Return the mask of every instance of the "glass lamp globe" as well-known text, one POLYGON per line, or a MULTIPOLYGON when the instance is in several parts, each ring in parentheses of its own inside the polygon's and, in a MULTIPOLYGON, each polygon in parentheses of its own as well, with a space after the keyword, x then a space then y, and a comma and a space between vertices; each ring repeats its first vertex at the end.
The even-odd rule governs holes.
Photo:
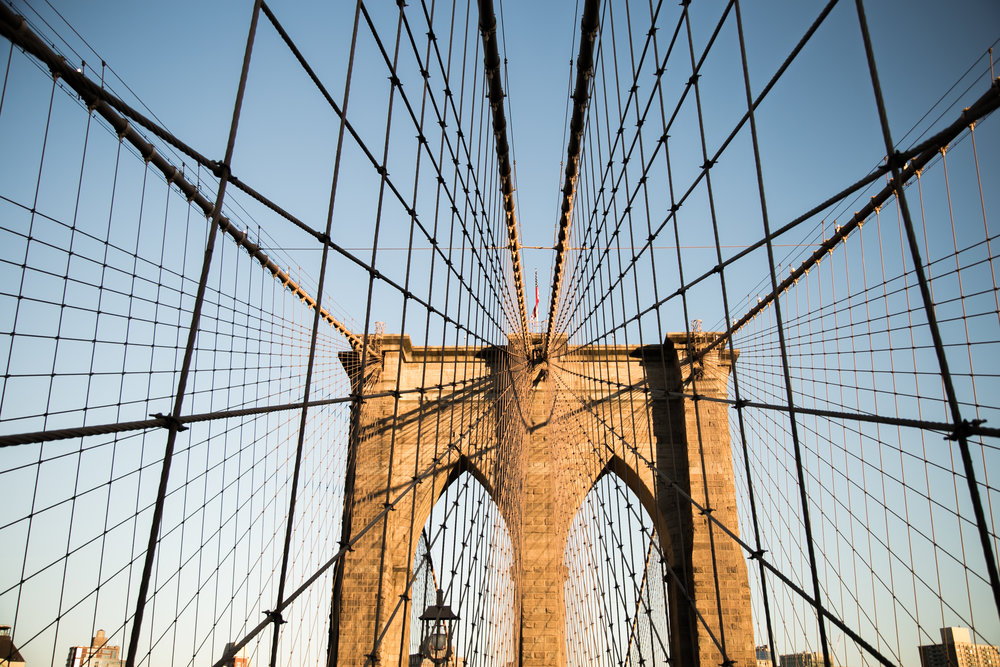
POLYGON ((444 662, 449 656, 451 647, 448 635, 443 626, 439 626, 434 629, 434 632, 425 639, 424 646, 424 655, 435 663, 444 662))

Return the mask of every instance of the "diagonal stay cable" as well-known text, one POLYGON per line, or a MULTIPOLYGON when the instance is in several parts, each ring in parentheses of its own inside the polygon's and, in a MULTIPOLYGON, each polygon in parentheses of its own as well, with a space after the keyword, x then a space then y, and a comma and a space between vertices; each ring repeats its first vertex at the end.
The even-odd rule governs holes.
MULTIPOLYGON (((359 6, 366 25, 390 76, 392 86, 413 126, 418 133, 417 138, 422 150, 427 157, 439 179, 444 179, 443 162, 440 157, 435 157, 425 136, 414 106, 407 93, 399 76, 399 66, 390 55, 370 13, 362 1, 359 6)), ((416 209, 406 204, 405 197, 400 189, 388 176, 385 164, 374 160, 372 165, 385 181, 386 188, 404 208, 441 258, 467 294, 474 292, 465 275, 457 268, 449 263, 449 259, 438 245, 435 238, 421 221, 416 209)), ((484 271, 486 267, 477 246, 469 234, 468 226, 464 217, 459 217, 461 232, 472 246, 472 254, 484 271)), ((443 183, 441 190, 447 198, 453 215, 459 216, 457 193, 443 183)), ((466 205, 472 208, 475 220, 474 204, 470 199, 468 184, 462 177, 459 169, 452 175, 461 181, 466 205)), ((431 94, 432 107, 442 129, 447 125, 434 98, 431 94)), ((444 143, 454 164, 458 158, 451 141, 443 133, 444 143)), ((349 121, 345 125, 360 144, 360 138, 349 121)), ((501 298, 497 292, 498 285, 489 284, 497 301, 501 298)), ((400 12, 401 25, 408 28, 405 12, 400 12)), ((370 151, 361 144, 368 158, 373 161, 370 151)), ((303 57, 297 56, 304 68, 308 66, 303 57)), ((293 47, 289 38, 283 36, 289 47, 293 47)), ((458 136, 464 135, 459 127, 458 136)), ((491 318, 495 324, 499 326, 495 318, 491 318)), ((343 113, 335 109, 339 116, 343 113)))
POLYGON ((181 427, 175 420, 181 413, 199 330, 201 326, 200 319, 213 258, 217 231, 221 226, 223 205, 244 97, 255 38, 261 0, 256 0, 253 7, 238 86, 228 136, 227 146, 222 164, 223 170, 219 182, 215 201, 208 214, 210 222, 202 263, 201 272, 187 336, 185 350, 176 385, 176 392, 161 465, 156 501, 150 522, 149 534, 136 600, 125 663, 126 667, 134 667, 138 658, 139 642, 142 632, 148 589, 152 579, 165 503, 176 440, 181 427))
POLYGON ((1000 79, 997 79, 977 101, 962 111, 958 120, 921 145, 921 151, 909 159, 897 152, 889 158, 889 166, 895 173, 886 186, 870 199, 848 222, 841 226, 767 295, 738 320, 727 330, 709 342, 701 354, 707 353, 723 343, 762 310, 774 302, 777 297, 793 285, 824 257, 849 237, 850 233, 862 226, 869 216, 895 195, 937 155, 942 147, 946 146, 973 123, 1000 107, 1000 79))
MULTIPOLYGON (((501 297, 496 286, 507 284, 500 277, 503 273, 500 256, 496 253, 483 251, 502 249, 486 214, 476 215, 476 207, 485 212, 486 204, 480 186, 481 174, 472 165, 473 157, 463 127, 462 115, 455 104, 456 95, 450 90, 451 77, 450 70, 442 59, 438 41, 433 31, 433 22, 424 1, 421 6, 427 30, 429 52, 422 56, 417 47, 414 30, 405 11, 401 15, 411 50, 425 80, 426 97, 438 125, 444 130, 450 117, 456 125, 455 147, 447 132, 441 133, 442 149, 447 148, 449 158, 452 163, 465 159, 467 174, 457 168, 452 175, 454 181, 450 188, 445 184, 441 184, 442 191, 449 197, 452 206, 458 208, 458 199, 451 193, 460 190, 465 194, 464 204, 472 213, 473 231, 488 241, 487 245, 475 242, 470 234, 466 218, 462 224, 462 234, 469 241, 471 253, 485 274, 487 268, 481 255, 485 255, 486 263, 497 284, 486 285, 496 300, 512 304, 508 290, 504 289, 501 297), (430 50, 435 54, 438 70, 445 83, 445 101, 440 105, 427 83, 431 76, 430 50)), ((435 170, 439 171, 438 163, 445 159, 443 152, 438 158, 430 157, 435 170)), ((463 74, 460 91, 456 97, 465 98, 464 90, 466 82, 463 74)), ((515 319, 507 315, 507 322, 515 319)))
MULTIPOLYGON (((963 419, 945 351, 928 279, 925 273, 917 239, 903 187, 904 179, 900 162, 895 159, 896 148, 890 132, 887 114, 878 75, 862 0, 856 0, 856 7, 875 99, 886 149, 888 165, 893 169, 890 184, 895 184, 894 192, 897 197, 916 274, 927 323, 933 342, 950 411, 954 424, 954 430, 950 437, 958 443, 984 556, 985 564, 989 576, 996 609, 1000 612, 1000 578, 993 543, 985 516, 968 440, 967 427, 971 422, 963 419)), ((1000 79, 993 79, 991 90, 1000 92, 1000 79)))
MULTIPOLYGON (((0 34, 46 64, 54 74, 65 80, 83 99, 88 106, 94 108, 118 133, 120 137, 126 139, 139 151, 140 155, 151 163, 174 185, 207 216, 212 216, 215 206, 148 142, 132 128, 128 120, 119 115, 107 100, 110 96, 99 89, 83 74, 78 73, 40 40, 27 26, 24 20, 16 15, 4 5, 0 5, 0 34)), ((247 233, 238 229, 227 217, 219 216, 219 227, 289 290, 311 309, 318 307, 316 301, 248 237, 247 233)), ((353 349, 360 349, 363 341, 324 308, 320 308, 320 316, 345 337, 353 349)))
MULTIPOLYGON (((954 429, 951 423, 914 418, 898 417, 863 412, 803 407, 795 407, 796 412, 827 418, 905 427, 936 431, 946 435, 954 429)), ((746 399, 724 398, 693 392, 673 391, 667 390, 661 392, 665 397, 717 403, 742 408, 751 408, 770 411, 787 412, 789 408, 784 404, 750 400, 746 399)), ((596 377, 573 371, 566 368, 560 368, 562 373, 616 388, 623 392, 632 391, 640 391, 656 396, 662 391, 650 389, 644 379, 633 383, 618 382, 608 379, 596 377)), ((983 424, 969 424, 968 431, 969 435, 987 437, 1000 437, 1000 428, 984 426, 983 424)), ((567 357, 579 352, 580 348, 574 348, 569 350, 567 357)), ((0 437, 0 445, 4 442, 0 437)), ((684 361, 683 366, 689 365, 684 361)))
MULTIPOLYGON (((344 110, 332 97, 284 27, 265 2, 262 8, 267 18, 334 113, 341 118, 347 131, 355 141, 371 165, 384 181, 386 187, 393 197, 404 209, 454 276, 467 291, 472 292, 465 278, 450 262, 434 235, 421 221, 415 208, 407 204, 405 195, 389 176, 386 165, 379 161, 364 141, 354 126, 346 117, 344 110)), ((363 2, 358 5, 362 15, 389 72, 393 90, 398 94, 414 127, 418 132, 417 139, 439 179, 443 179, 441 164, 434 156, 398 75, 396 66, 389 57, 384 44, 366 7, 363 2)), ((458 213, 456 194, 444 184, 440 181, 453 213, 458 213)), ((328 238, 307 229, 322 242, 326 243, 354 261, 353 257, 343 249, 338 247, 328 238)), ((398 285, 394 285, 406 296, 425 306, 431 307, 398 285)), ((445 140, 453 163, 458 159, 454 149, 445 135, 445 140)), ((372 267, 361 265, 370 273, 374 272, 376 278, 388 280, 372 267)), ((446 126, 435 102, 434 108, 441 128, 446 126)), ((473 254, 483 268, 483 260, 473 245, 473 254)), ((463 181, 462 186, 468 204, 469 186, 463 181)), ((462 225, 463 235, 469 237, 464 219, 462 225)), ((295 222, 287 213, 274 209, 288 219, 295 222)), ((442 314, 447 324, 450 319, 442 314)), ((266 201, 257 197, 261 202, 269 205, 266 201)))
MULTIPOLYGON (((0 3, 0 34, 41 61, 64 81, 105 119, 119 135, 127 140, 189 199, 208 215, 212 214, 213 204, 171 164, 131 126, 130 121, 115 111, 118 106, 129 108, 105 91, 98 88, 84 75, 77 72, 38 38, 27 26, 25 20, 0 3)), ((397 290, 407 298, 413 300, 483 343, 490 343, 419 296, 413 293, 344 248, 242 182, 233 174, 227 180, 261 203, 363 269, 397 290)), ((219 217, 219 227, 238 243, 311 309, 316 305, 311 296, 255 244, 226 217, 219 217)), ((362 340, 324 309, 320 312, 323 318, 347 338, 354 350, 362 349, 362 340)), ((203 157, 199 162, 214 172, 219 171, 219 164, 203 157)), ((178 140, 169 136, 164 140, 176 147, 178 140)), ((145 127, 144 123, 130 116, 132 120, 145 127)), ((152 131, 158 136, 166 131, 152 131)), ((355 133, 348 123, 348 132, 355 133)))
POLYGON ((556 255, 553 272, 547 330, 542 350, 543 358, 548 356, 552 333, 552 327, 556 317, 561 283, 565 267, 569 226, 571 221, 585 126, 585 118, 590 98, 590 92, 594 68, 594 47, 599 25, 599 0, 586 0, 581 21, 581 40, 577 61, 577 77, 573 97, 574 103, 570 126, 570 135, 568 143, 560 218, 557 228, 556 255))
MULTIPOLYGON (((592 306, 593 310, 600 306, 619 282, 636 264, 640 257, 653 247, 653 243, 660 233, 676 216, 678 210, 682 207, 748 121, 750 114, 750 110, 742 116, 710 159, 701 166, 697 175, 670 208, 669 212, 634 255, 621 275, 605 287, 605 294, 592 306)), ((795 60, 839 0, 830 0, 753 102, 751 109, 757 108, 795 60)), ((689 79, 677 101, 669 119, 664 121, 663 132, 642 168, 642 174, 634 191, 629 192, 627 206, 631 206, 659 154, 665 147, 671 127, 680 113, 681 107, 694 83, 694 79, 689 79)), ((661 82, 683 22, 679 20, 665 56, 657 63, 656 81, 638 122, 644 123, 658 90, 662 87, 661 82)), ((616 193, 626 168, 642 134, 636 133, 622 162, 622 169, 618 176, 612 176, 610 162, 603 170, 599 187, 616 193), (610 177, 614 182, 606 183, 610 177)), ((716 25, 712 38, 700 56, 694 75, 697 76, 711 49, 711 45, 723 26, 722 21, 716 25)), ((625 127, 623 118, 616 133, 615 142, 616 147, 625 127)), ((707 274, 696 279, 698 283, 718 270, 711 268, 707 274)), ((590 229, 597 211, 596 207, 591 213, 590 229)), ((609 252, 605 249, 597 264, 603 261, 609 252)), ((753 248, 762 247, 766 242, 762 239, 753 248)), ((586 249, 592 254, 597 248, 592 245, 586 249)), ((603 218, 598 226, 602 228, 606 222, 603 218)), ((589 276, 587 288, 595 277, 589 276)), ((865 184, 878 178, 873 175, 865 184)), ((575 330, 568 333, 571 338, 575 334, 575 330)), ((615 235, 621 224, 618 220, 615 235)), ((633 79, 633 89, 637 80, 633 79)))
MULTIPOLYGON (((869 200, 868 204, 820 245, 810 258, 806 260, 747 313, 709 343, 705 353, 719 346, 799 279, 821 259, 847 238, 853 230, 860 227, 869 216, 892 196, 897 186, 893 180, 869 200)), ((897 152, 893 159, 906 166, 899 171, 903 185, 938 154, 941 147, 947 145, 972 124, 1000 107, 1000 78, 977 100, 964 110, 956 121, 929 139, 905 152, 897 152)), ((876 181, 892 169, 888 166, 883 166, 820 203, 726 260, 720 265, 709 268, 705 273, 616 325, 602 335, 606 336, 651 312, 712 275, 765 245, 767 241, 781 236, 826 208, 876 181)))
POLYGON ((523 336, 527 336, 528 329, 525 302, 519 233, 515 210, 514 191, 511 175, 510 152, 503 101, 505 96, 501 80, 499 51, 496 36, 496 19, 492 0, 479 0, 479 23, 484 49, 484 64, 493 119, 493 128, 503 202, 508 232, 508 243, 513 265, 514 281, 523 336))
MULTIPOLYGON (((669 487, 711 523, 721 530, 754 560, 758 560, 763 566, 803 600, 871 655, 876 660, 887 667, 896 667, 894 663, 886 657, 842 620, 792 580, 782 570, 766 560, 764 556, 765 550, 755 550, 738 536, 731 528, 717 518, 702 505, 688 494, 680 483, 658 468, 655 463, 640 453, 637 447, 615 429, 586 401, 560 379, 558 374, 553 375, 564 385, 564 390, 583 406, 606 431, 624 447, 634 454, 639 462, 648 468, 654 476, 669 487)), ((610 444, 605 441, 605 446, 613 450, 610 444)))
MULTIPOLYGON (((354 125, 345 117, 343 109, 331 96, 291 37, 265 2, 262 8, 265 15, 334 113, 344 121, 345 127, 375 171, 385 180, 386 188, 412 219, 451 273, 468 293, 472 291, 465 278, 451 263, 435 236, 421 221, 416 209, 410 206, 399 187, 389 176, 386 166, 379 161, 361 137, 354 125)), ((370 273, 392 285, 407 297, 442 316, 446 323, 452 323, 484 343, 490 343, 458 322, 452 322, 446 315, 354 256, 328 238, 314 230, 248 187, 242 188, 253 197, 332 248, 370 273)), ((433 155, 426 136, 419 128, 420 124, 379 34, 365 4, 361 3, 360 8, 363 18, 390 74, 393 89, 397 92, 414 127, 418 132, 417 138, 439 179, 444 179, 440 160, 433 155)), ((454 192, 440 181, 452 212, 457 214, 459 203, 454 192)), ((472 245, 472 253, 481 267, 485 268, 478 248, 469 237, 466 222, 462 220, 462 232, 472 245)), ((453 163, 459 159, 447 135, 443 135, 447 149, 453 163)), ((431 96, 438 123, 443 128, 447 124, 431 96)), ((471 205, 468 184, 463 179, 461 188, 465 195, 466 203, 471 205)), ((497 299, 496 286, 491 283, 490 287, 497 299)), ((500 326, 496 319, 491 317, 495 325, 500 326)), ((477 197, 480 190, 476 186, 477 197)))
MULTIPOLYGON (((382 521, 387 514, 392 511, 421 483, 449 469, 453 465, 435 457, 428 466, 415 475, 405 485, 392 489, 398 491, 390 502, 384 503, 378 513, 356 532, 327 560, 308 577, 273 610, 269 611, 269 617, 261 621, 240 640, 227 647, 227 651, 220 660, 214 663, 213 667, 224 667, 230 659, 258 635, 274 622, 272 618, 274 614, 280 614, 336 564, 371 530, 382 521)), ((460 445, 488 416, 490 412, 484 412, 452 437, 450 441, 444 449, 449 452, 455 451, 458 457, 464 457, 471 462, 489 454, 498 445, 482 448, 470 454, 463 452, 460 445)))

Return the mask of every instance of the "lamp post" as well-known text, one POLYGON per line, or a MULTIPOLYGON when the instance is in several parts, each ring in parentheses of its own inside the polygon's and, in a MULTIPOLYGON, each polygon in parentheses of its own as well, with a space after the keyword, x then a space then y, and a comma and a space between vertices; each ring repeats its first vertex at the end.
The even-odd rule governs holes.
POLYGON ((452 654, 451 638, 453 629, 452 623, 459 618, 443 600, 443 590, 437 589, 436 604, 428 606, 424 613, 420 617, 422 624, 421 654, 435 664, 443 664, 448 661, 452 654))

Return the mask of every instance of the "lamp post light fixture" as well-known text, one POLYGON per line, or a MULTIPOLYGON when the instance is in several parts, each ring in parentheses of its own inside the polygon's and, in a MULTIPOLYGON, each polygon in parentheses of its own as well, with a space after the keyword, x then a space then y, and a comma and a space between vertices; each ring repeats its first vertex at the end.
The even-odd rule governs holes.
POLYGON ((453 612, 449 606, 444 604, 442 589, 437 589, 436 604, 428 606, 424 613, 420 617, 422 624, 422 631, 421 654, 435 664, 443 664, 448 661, 452 654, 451 641, 454 621, 459 620, 459 616, 453 612))

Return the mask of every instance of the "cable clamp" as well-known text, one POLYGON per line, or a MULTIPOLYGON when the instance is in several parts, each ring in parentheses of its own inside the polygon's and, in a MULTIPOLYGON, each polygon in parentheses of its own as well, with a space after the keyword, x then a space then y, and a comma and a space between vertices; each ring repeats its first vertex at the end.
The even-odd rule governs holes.
POLYGON ((979 426, 987 421, 984 419, 976 419, 971 421, 963 419, 960 425, 957 426, 949 435, 945 436, 946 440, 956 441, 961 439, 965 439, 974 434, 974 433, 979 426))
POLYGON ((222 179, 224 177, 228 179, 231 175, 231 171, 228 165, 217 160, 212 160, 208 166, 211 172, 218 178, 222 179))
POLYGON ((165 415, 161 413, 157 413, 149 415, 163 422, 162 427, 174 430, 178 432, 188 430, 188 429, 180 419, 172 416, 173 415, 165 415))
POLYGON ((759 550, 752 552, 749 557, 752 560, 762 560, 766 550, 760 548, 759 550))
POLYGON ((274 623, 278 625, 286 623, 281 614, 276 610, 266 610, 262 613, 264 613, 268 621, 274 623))
POLYGON ((897 150, 890 156, 887 162, 887 166, 891 169, 900 169, 904 168, 906 163, 906 159, 902 156, 898 150, 897 150))

